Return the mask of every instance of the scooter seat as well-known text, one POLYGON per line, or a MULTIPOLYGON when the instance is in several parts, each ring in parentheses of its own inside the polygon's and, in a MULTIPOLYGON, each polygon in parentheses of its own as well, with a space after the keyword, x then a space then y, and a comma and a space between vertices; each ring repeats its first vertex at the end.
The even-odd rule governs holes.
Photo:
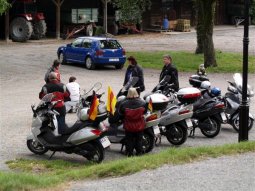
POLYGON ((193 110, 195 111, 200 108, 206 104, 215 102, 215 99, 213 98, 210 98, 206 99, 200 99, 193 104, 193 110))
POLYGON ((90 124, 92 123, 90 122, 76 121, 75 124, 71 125, 66 124, 66 125, 65 129, 63 134, 62 132, 62 135, 69 135, 76 131, 80 130, 80 129, 84 128, 90 124))

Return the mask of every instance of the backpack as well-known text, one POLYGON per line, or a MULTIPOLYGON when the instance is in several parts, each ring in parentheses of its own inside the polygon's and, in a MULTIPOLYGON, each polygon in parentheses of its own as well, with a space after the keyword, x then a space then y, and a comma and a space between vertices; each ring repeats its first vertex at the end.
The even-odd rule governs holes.
POLYGON ((54 71, 53 67, 50 67, 45 74, 44 81, 47 83, 49 83, 49 75, 51 72, 55 72, 54 71))
POLYGON ((140 107, 135 109, 126 108, 125 111, 123 123, 124 129, 129 132, 139 132, 144 130, 145 126, 145 120, 143 115, 146 108, 140 107))

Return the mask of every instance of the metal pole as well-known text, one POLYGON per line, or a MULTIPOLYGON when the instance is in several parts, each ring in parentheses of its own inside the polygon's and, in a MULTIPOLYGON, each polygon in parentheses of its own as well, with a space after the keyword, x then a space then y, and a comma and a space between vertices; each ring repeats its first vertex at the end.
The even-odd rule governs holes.
POLYGON ((107 16, 107 13, 108 9, 107 11, 108 6, 107 8, 108 0, 105 0, 105 31, 106 35, 108 32, 107 28, 108 28, 107 18, 108 20, 107 16))
POLYGON ((248 69, 248 55, 249 35, 249 8, 250 4, 249 0, 245 0, 245 16, 244 14, 245 19, 244 28, 243 47, 243 75, 242 94, 242 98, 240 106, 239 119, 240 117, 239 126, 239 138, 238 140, 239 142, 244 141, 248 141, 248 123, 249 109, 249 105, 247 101, 247 89, 248 69))
POLYGON ((8 42, 9 40, 9 8, 8 8, 5 13, 5 41, 8 42))

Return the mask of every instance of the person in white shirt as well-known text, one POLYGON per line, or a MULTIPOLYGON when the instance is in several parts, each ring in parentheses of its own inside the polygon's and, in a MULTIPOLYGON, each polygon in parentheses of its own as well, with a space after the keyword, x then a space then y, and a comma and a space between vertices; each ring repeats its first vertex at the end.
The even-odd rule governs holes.
POLYGON ((65 102, 66 112, 76 112, 77 107, 79 102, 80 96, 80 85, 76 82, 74 81, 76 81, 76 77, 72 76, 69 79, 69 83, 66 84, 66 86, 68 90, 70 93, 70 97, 71 101, 65 102))

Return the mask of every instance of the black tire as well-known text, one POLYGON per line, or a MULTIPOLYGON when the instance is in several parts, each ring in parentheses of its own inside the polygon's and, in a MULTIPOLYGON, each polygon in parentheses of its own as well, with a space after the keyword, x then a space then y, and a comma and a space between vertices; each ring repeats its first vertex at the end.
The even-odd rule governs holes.
POLYGON ((84 147, 88 153, 85 157, 85 154, 84 157, 88 159, 90 161, 97 163, 101 163, 103 160, 105 156, 105 151, 101 144, 100 144, 96 142, 91 142, 93 143, 88 143, 84 144, 84 147))
MULTIPOLYGON (((231 124, 234 129, 238 132, 239 132, 239 116, 235 118, 232 122, 232 124, 231 124)), ((248 130, 251 130, 253 126, 254 122, 254 120, 253 119, 249 117, 248 122, 248 130)))
POLYGON ((177 124, 172 125, 166 126, 166 134, 165 134, 167 139, 171 144, 176 145, 180 145, 184 143, 187 139, 188 133, 187 128, 179 125, 177 124))
POLYGON ((41 38, 45 37, 45 36, 47 29, 46 23, 45 20, 38 20, 40 21, 35 21, 33 24, 33 32, 31 38, 37 40, 41 39, 41 38))
POLYGON ((210 130, 200 129, 203 135, 204 135, 209 138, 213 138, 217 136, 219 133, 221 129, 221 124, 216 120, 212 118, 208 118, 204 120, 203 123, 208 123, 208 125, 211 125, 212 122, 212 130, 210 130), (211 124, 210 122, 211 120, 211 124))
POLYGON ((92 24, 88 24, 90 25, 87 25, 86 30, 86 36, 93 36, 93 28, 92 24))
POLYGON ((42 155, 48 151, 48 149, 46 148, 38 142, 34 140, 30 139, 32 140, 27 140, 27 146, 29 150, 35 154, 42 155))
POLYGON ((95 65, 92 60, 91 57, 87 57, 85 61, 85 66, 88 70, 92 70, 95 69, 95 65))
POLYGON ((122 69, 124 66, 124 64, 118 64, 114 66, 116 67, 114 68, 118 69, 122 69))
POLYGON ((155 141, 154 136, 149 133, 147 133, 145 132, 143 136, 142 146, 143 150, 144 153, 148 153, 148 152, 152 151, 153 147, 154 149, 155 141))
POLYGON ((26 20, 26 19, 22 17, 18 17, 14 19, 13 19, 10 25, 10 35, 12 40, 16 42, 23 42, 27 41, 31 37, 33 30, 32 23, 26 20))
POLYGON ((58 58, 61 64, 64 65, 66 64, 66 60, 64 55, 63 52, 60 52, 58 58))

